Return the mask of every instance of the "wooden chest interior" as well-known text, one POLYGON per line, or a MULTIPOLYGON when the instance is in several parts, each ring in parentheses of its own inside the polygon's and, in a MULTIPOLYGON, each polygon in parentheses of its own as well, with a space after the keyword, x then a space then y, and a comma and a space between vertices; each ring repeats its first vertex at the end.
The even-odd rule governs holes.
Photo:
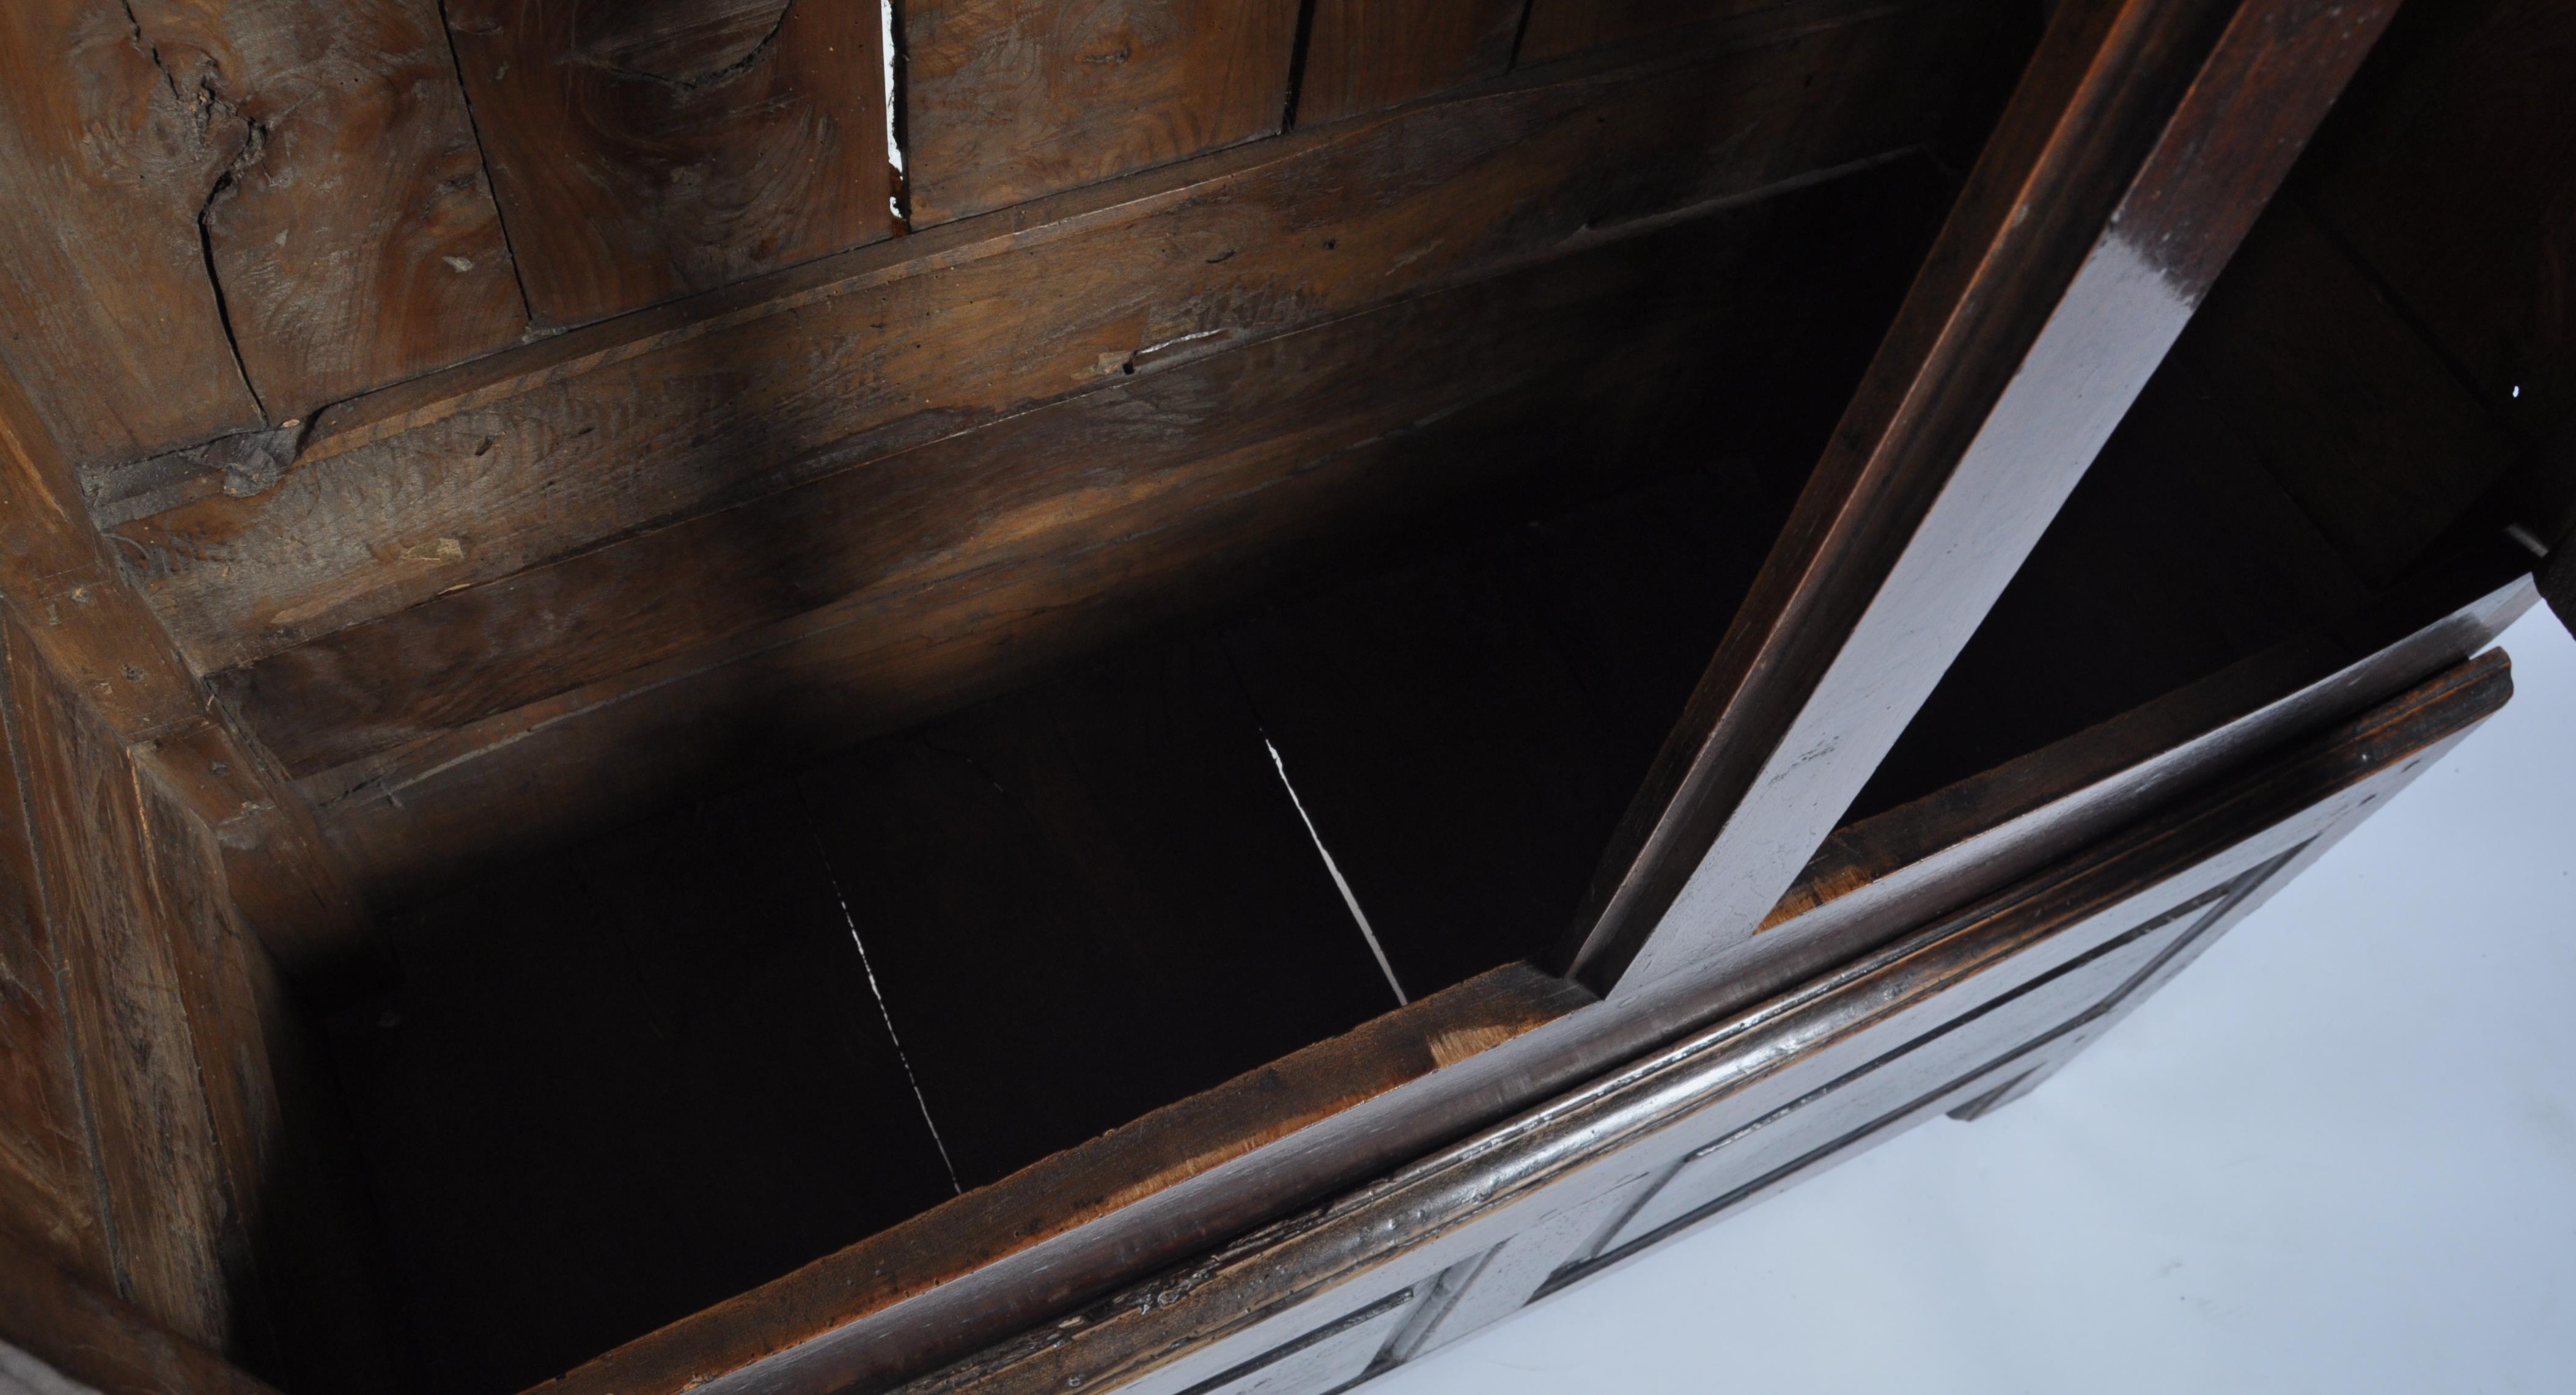
MULTIPOLYGON (((215 272, 213 297, 73 343, 57 284, 162 273, 50 242, 8 304, 11 440, 45 438, 81 557, 9 582, 16 883, 41 924, 98 832, 209 788, 178 862, 221 869, 207 981, 188 1058, 247 1015, 268 1063, 245 1072, 293 1163, 208 1213, 203 1302, 159 1301, 105 1259, 63 1265, 288 1390, 506 1395, 701 1313, 683 1333, 763 1331, 762 1287, 860 1244, 952 1278, 1381 1100, 1436 1101, 1374 1153, 1344 1139, 1302 1184, 1206 1205, 1209 1236, 1248 1230, 1861 954, 2251 769, 2466 659, 2529 599, 2535 558, 2576 519, 2563 345, 2490 334, 2446 257, 2519 257, 2512 202, 2560 174, 2499 175, 2461 203, 2449 244, 2399 233, 2460 131, 2405 135, 2403 114, 2521 45, 2517 0, 2404 16, 2247 234, 2069 496, 1882 755, 1727 977, 1589 1037, 1563 1023, 1622 1000, 1588 936, 1712 715, 1725 648, 1780 611, 1783 564, 1842 517, 1821 502, 1907 334, 2069 32, 2126 7, 1946 0, 1737 3, 897 5, 378 3, 373 48, 299 57, 258 25, 133 7, 130 35, 69 0, 42 0, 5 40, 141 84, 145 126, 196 92, 198 135, 243 125, 196 209, 82 185, 44 205, 62 227, 114 205, 215 272), (77 647, 93 596, 107 597, 184 695, 77 647), (437 94, 427 114, 385 114, 315 78, 336 61, 437 94), (401 268, 357 269, 360 222, 421 199, 401 268), (132 812, 46 814, 44 792, 139 770, 132 812), (328 217, 287 188, 295 160, 346 183, 328 217), (258 871, 289 835, 328 875, 258 871), (1552 1061, 1479 1056, 1547 1027, 1552 1061)), ((1014 1300, 1051 1314, 1168 1265, 1186 1234, 1014 1300)), ((34 188, 40 140, 0 150, 0 186, 34 188)), ((992 1337, 924 1335, 918 1376, 992 1337)))

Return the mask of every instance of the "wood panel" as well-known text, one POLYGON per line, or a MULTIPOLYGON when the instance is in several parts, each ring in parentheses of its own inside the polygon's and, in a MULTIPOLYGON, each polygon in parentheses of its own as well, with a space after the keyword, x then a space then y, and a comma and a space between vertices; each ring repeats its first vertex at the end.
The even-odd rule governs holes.
POLYGON ((233 1287, 243 1275, 225 1272, 224 1256, 241 1252, 223 1145, 199 1078, 198 1051, 177 963, 156 903, 150 835, 137 805, 135 777, 120 748, 75 697, 59 690, 14 623, 7 628, 13 704, 29 769, 28 786, 45 893, 77 1058, 82 1063, 106 1211, 117 1238, 118 1292, 183 1337, 219 1350, 233 1338, 233 1287))
POLYGON ((927 226, 1042 197, 1277 132, 1287 110, 1289 70, 1299 16, 1295 0, 1100 0, 1069 6, 1042 0, 909 0, 901 8, 907 168, 914 223, 927 226))
POLYGON ((216 122, 155 58, 126 10, 105 0, 31 0, 0 11, 0 178, 20 210, 0 225, 0 355, 68 456, 80 462, 127 459, 266 424, 236 362, 205 257, 200 212, 246 137, 239 122, 216 122))
POLYGON ((888 237, 894 181, 886 147, 879 8, 862 0, 658 0, 635 4, 548 4, 541 0, 450 0, 446 21, 533 312, 546 325, 575 324, 888 237))
MULTIPOLYGON (((956 612, 942 598, 988 587, 996 567, 1057 565, 1065 598, 1142 569, 1151 553, 1184 551, 1194 515, 1238 508, 1255 492, 1276 501, 1257 521, 1285 539, 1323 526, 1312 510, 1294 508, 1301 472, 1350 448, 1444 412, 1558 381, 1588 386, 1585 356, 1616 351, 1621 327, 1656 323, 1655 297, 1691 280, 1682 258, 1702 254, 1733 268, 1759 254, 1761 226, 1743 220, 1639 259, 1612 254, 1365 314, 1025 414, 495 582, 444 596, 218 675, 215 684, 292 769, 309 774, 813 612, 882 613, 869 630, 920 633, 919 612, 951 610, 938 648, 962 655, 994 642, 1019 613, 991 606, 956 612), (1140 534, 1101 577, 1074 570, 1069 558, 1140 534), (689 588, 656 584, 686 568, 689 588)), ((1466 474, 1428 461, 1385 478, 1386 491, 1437 493, 1432 477, 1466 474)), ((1670 322, 1639 339, 1678 349, 1686 332, 1670 322)), ((1280 545, 1244 536, 1235 541, 1240 564, 1280 545)), ((898 672, 853 676, 847 686, 896 689, 898 672)), ((1639 373, 1656 371, 1641 349, 1618 354, 1639 373)), ((1499 490, 1509 471, 1481 472, 1499 490)))
POLYGON ((1909 148, 1957 97, 1938 54, 1976 51, 1989 32, 1980 6, 1933 3, 1819 28, 1812 9, 1788 39, 1749 23, 1728 42, 1628 70, 1573 71, 1248 148, 1011 214, 959 223, 673 310, 558 338, 325 413, 292 470, 258 498, 222 497, 219 476, 200 472, 99 501, 192 664, 207 673, 648 527, 787 486, 1055 399, 1622 232, 1640 231, 1678 209, 1755 196, 1909 148), (1816 110, 1851 110, 1850 121, 1809 120, 1816 110))
MULTIPOLYGON (((1725 440, 1761 459, 1794 460, 1831 421, 1832 397, 1875 332, 1863 288, 1878 274, 1900 279, 1939 181, 1898 168, 1838 192, 1824 187, 1770 213, 1755 209, 1260 344, 1031 413, 697 523, 651 533, 490 592, 488 611, 470 589, 377 630, 350 631, 347 666, 282 655, 275 680, 256 665, 237 694, 247 709, 305 712, 326 739, 369 736, 382 693, 425 715, 603 672, 679 644, 722 637, 753 604, 792 616, 850 576, 860 587, 847 598, 308 779, 376 891, 395 901, 524 840, 552 840, 709 778, 738 780, 994 690, 1088 647, 1182 621, 1414 539, 1424 546, 1533 518, 1681 459, 1647 439, 1677 364, 1735 369, 1725 440), (1811 299, 1798 336, 1761 335, 1771 300, 1813 283, 1747 273, 1802 237, 1853 256, 1811 299), (677 597, 651 586, 653 576, 703 564, 706 584, 677 597), (417 665, 431 683, 381 681, 417 665), (808 595, 769 583, 782 566, 808 595), (1568 471, 1601 451, 1615 467, 1568 471), (503 789, 509 820, 482 813, 503 789)), ((306 738, 253 717, 290 751, 306 738)), ((1655 711, 1649 749, 1672 714, 1655 711)))
MULTIPOLYGON (((2504 699, 2510 683, 2499 657, 2447 674, 2225 792, 2130 832, 1972 913, 1932 925, 1903 943, 1659 1052, 1648 1062, 1293 1219, 904 1387, 911 1391, 1030 1392, 1084 1386, 1176 1393, 1403 1288, 1420 1286, 1551 1213, 1618 1187, 1877 1061, 1918 1071, 1927 1093, 1889 1117, 1858 1117, 1842 1142, 1772 1180, 1783 1184, 1913 1122, 1968 1103, 2007 1081, 2013 1064, 1908 1052, 2039 982, 2210 886, 2286 859, 2288 875, 2334 842, 2504 699)), ((713 1379, 712 1389, 828 1390, 851 1372, 818 1350, 795 1362, 713 1379)), ((564 1390, 608 1389, 576 1371, 564 1390)))
POLYGON ((2312 217, 2287 202, 2267 216, 2211 299, 2205 317, 2176 354, 2290 495, 2362 578, 2386 586, 2501 479, 2518 456, 2517 443, 2312 217))
POLYGON ((1510 66, 1527 0, 1316 0, 1309 17, 1305 51, 1294 99, 1294 120, 1302 126, 1369 113, 1435 94, 1467 82, 1500 74, 1510 66))
POLYGON ((2090 929, 2115 931, 2071 962, 1765 1115, 1738 1123, 1680 1158, 1634 1206, 1603 1231, 1599 1255, 1575 1255, 1578 1264, 1606 1263, 1750 1201, 1783 1178, 1850 1147, 1855 1135, 1877 1133, 1886 1122, 1923 1111, 1926 1098, 1955 1093, 1954 1081, 1991 1063, 2024 1060, 2035 1046, 2084 1028, 2198 937, 2212 933, 2233 909, 2232 903, 2281 867, 2290 853, 2203 886, 2203 878, 2176 878, 2142 905, 2135 899, 2106 914, 2090 929))
POLYGON ((273 1369, 359 1380, 382 1370, 351 1355, 368 1334, 364 1277, 349 1266, 351 1208, 326 1160, 317 1159, 307 1091, 291 1113, 278 1098, 279 1049, 291 1032, 264 948, 244 937, 235 901, 244 886, 281 943, 323 946, 315 964, 355 944, 347 901, 289 906, 286 891, 341 896, 308 822, 300 839, 280 835, 285 809, 250 756, 198 708, 194 686, 135 597, 97 559, 95 537, 69 506, 68 470, 0 381, 0 460, 13 508, 0 551, 12 603, 5 619, 12 752, 34 842, 24 885, 39 890, 45 946, 97 1174, 91 1222, 110 1238, 107 1273, 115 1290, 192 1336, 273 1369), (301 1332, 284 1330, 263 1268, 271 1261, 330 1277, 301 1332), (294 1200, 281 1211, 266 1205, 282 1189, 294 1200), (320 1328, 318 1349, 300 1340, 320 1328))
POLYGON ((2266 0, 2241 5, 2112 3, 2059 5, 2031 66, 1763 572, 1608 852, 1562 954, 1597 989, 1635 977, 1631 991, 1749 937, 1899 735, 2150 376, 2393 8, 2266 0))
POLYGON ((1804 194, 1760 259, 1767 285, 1723 292, 1723 318, 1694 333, 1658 415, 1634 445, 1595 440, 1583 448, 1671 473, 1619 495, 1522 519, 1469 546, 1265 608, 1226 639, 1316 824, 1409 985, 1442 986, 1509 958, 1541 954, 1574 912, 1594 863, 1776 536, 1800 463, 1810 459, 1893 309, 1946 201, 1948 182, 1890 174, 1804 194), (1803 337, 1742 341, 1731 327, 1792 318, 1803 337), (1769 359, 1748 362, 1729 341, 1769 359))
POLYGON ((1780 512, 1737 468, 1682 477, 1296 603, 1274 607, 1228 630, 1225 641, 1307 810, 1410 990, 1440 988, 1504 961, 1543 954, 1574 908, 1599 850, 1768 546, 1780 512))
POLYGON ((2480 402, 2508 422, 2526 442, 2538 443, 2576 410, 2576 293, 2566 270, 2576 255, 2576 97, 2565 77, 2576 63, 2576 14, 2545 0, 2469 0, 2411 7, 2320 141, 2305 190, 2334 233, 2370 268, 2476 388, 2480 402))
POLYGON ((1517 62, 1524 66, 1558 59, 1616 42, 1641 38, 1677 29, 1698 22, 1760 10, 1772 0, 1529 0, 1525 30, 1518 45, 1517 62))
POLYGON ((520 338, 527 316, 434 0, 297 1, 213 8, 177 0, 136 0, 126 11, 168 83, 195 107, 208 142, 231 153, 196 193, 207 262, 244 372, 271 423, 300 420, 329 402, 506 346, 520 338))
MULTIPOLYGON (((0 758, 0 1233, 16 1236, 57 1266, 93 1287, 114 1290, 117 1265, 89 1138, 70 1013, 64 1000, 55 937, 46 919, 21 770, 23 764, 14 730, 0 758)), ((14 716, 8 703, 0 699, 0 716, 14 716)))

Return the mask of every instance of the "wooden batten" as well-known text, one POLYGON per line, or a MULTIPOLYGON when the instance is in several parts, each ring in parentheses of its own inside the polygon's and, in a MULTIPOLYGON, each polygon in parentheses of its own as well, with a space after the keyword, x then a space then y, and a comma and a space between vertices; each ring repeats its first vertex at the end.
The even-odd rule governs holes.
POLYGON ((1598 989, 1652 980, 1731 949, 1750 935, 1877 766, 2147 382, 2393 9, 2284 2, 2237 5, 2064 4, 2052 25, 1770 561, 1618 835, 1563 951, 1573 971, 1598 989))

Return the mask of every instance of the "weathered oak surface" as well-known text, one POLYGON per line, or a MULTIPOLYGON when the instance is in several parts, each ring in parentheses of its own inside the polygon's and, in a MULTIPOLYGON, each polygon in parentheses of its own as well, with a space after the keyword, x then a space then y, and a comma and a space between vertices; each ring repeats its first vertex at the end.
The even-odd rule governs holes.
POLYGON ((1285 114, 1298 8, 1292 0, 1094 0, 1073 6, 1044 0, 908 0, 902 7, 908 169, 914 222, 924 227, 1086 185, 1276 132, 1285 114))
POLYGON ((292 470, 256 497, 224 497, 204 472, 101 501, 161 611, 199 672, 210 672, 633 532, 861 463, 1071 394, 1657 223, 1676 211, 1773 192, 1915 145, 1955 95, 1931 54, 1974 50, 1985 30, 1976 6, 1934 3, 1826 26, 1801 9, 1787 39, 1750 25, 1730 43, 1631 69, 1568 72, 1272 142, 860 251, 715 297, 563 336, 325 412, 292 470), (1851 120, 1819 124, 1811 113, 1868 94, 1851 120))
POLYGON ((545 324, 576 324, 884 238, 892 229, 878 6, 870 0, 654 0, 617 4, 550 4, 540 0, 449 0, 445 21, 532 308, 545 324))

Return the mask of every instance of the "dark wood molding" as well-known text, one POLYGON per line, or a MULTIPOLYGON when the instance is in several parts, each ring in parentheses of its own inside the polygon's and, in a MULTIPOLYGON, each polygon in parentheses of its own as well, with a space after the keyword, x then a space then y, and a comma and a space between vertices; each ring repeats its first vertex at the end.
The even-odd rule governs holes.
POLYGON ((1837 820, 1992 603, 2169 348, 2394 8, 2286 0, 2241 3, 2069 3, 2056 7, 2051 28, 1780 542, 1612 846, 1563 956, 1598 991, 1632 992, 1747 939, 1837 820))

